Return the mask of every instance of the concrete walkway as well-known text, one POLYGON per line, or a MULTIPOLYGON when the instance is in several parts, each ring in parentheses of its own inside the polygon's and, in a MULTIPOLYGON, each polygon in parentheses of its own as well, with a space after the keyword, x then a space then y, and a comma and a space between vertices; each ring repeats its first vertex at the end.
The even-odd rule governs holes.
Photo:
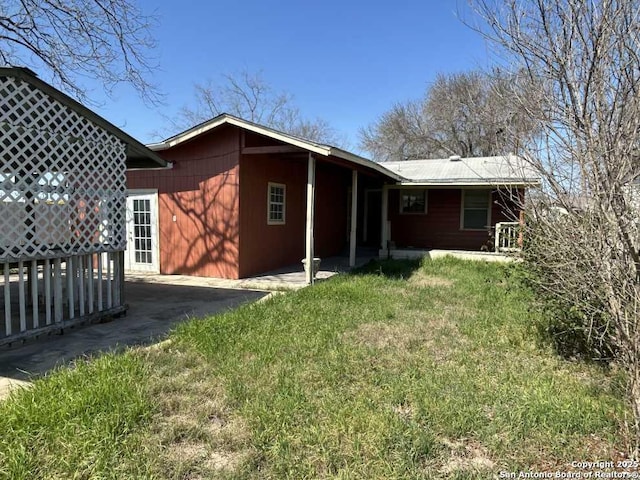
MULTIPOLYGON (((279 269, 256 276, 237 280, 181 275, 162 275, 150 273, 127 273, 127 280, 136 282, 169 284, 176 285, 193 285, 229 289, 246 289, 266 291, 278 291, 295 290, 306 286, 306 278, 302 263, 279 269)), ((347 257, 330 257, 322 260, 316 279, 321 280, 327 279, 337 274, 350 271, 347 257)), ((360 267, 370 261, 373 257, 369 255, 364 255, 356 258, 356 267, 360 267)))
POLYGON ((266 296, 269 292, 250 290, 212 288, 208 286, 188 285, 172 285, 164 283, 147 283, 127 281, 125 286, 127 303, 130 307, 126 316, 104 323, 68 329, 62 335, 54 334, 9 347, 0 347, 0 399, 15 385, 24 385, 24 381, 44 374, 59 365, 67 364, 77 358, 97 353, 120 349, 129 346, 152 344, 164 338, 169 331, 179 323, 189 318, 199 317, 235 308, 244 303, 255 301, 266 296))

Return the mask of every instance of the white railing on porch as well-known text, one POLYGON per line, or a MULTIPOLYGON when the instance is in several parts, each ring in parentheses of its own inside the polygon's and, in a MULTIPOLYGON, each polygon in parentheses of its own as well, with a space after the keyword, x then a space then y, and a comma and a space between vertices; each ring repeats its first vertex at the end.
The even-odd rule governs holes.
POLYGON ((495 224, 495 252, 517 252, 521 250, 520 239, 520 226, 519 222, 500 222, 495 224))
POLYGON ((123 312, 126 308, 123 304, 123 252, 119 251, 22 261, 1 263, 2 269, 1 280, 3 288, 3 295, 0 299, 4 321, 0 325, 0 345, 14 342, 23 338, 54 330, 58 330, 79 323, 87 323, 110 314, 116 315, 123 312))

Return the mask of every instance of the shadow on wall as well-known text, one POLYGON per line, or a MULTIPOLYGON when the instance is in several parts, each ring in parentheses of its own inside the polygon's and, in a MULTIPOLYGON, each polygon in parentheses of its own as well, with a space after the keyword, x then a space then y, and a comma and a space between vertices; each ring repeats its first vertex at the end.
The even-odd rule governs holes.
POLYGON ((239 194, 237 168, 200 181, 194 177, 184 180, 180 191, 168 193, 160 196, 160 210, 165 212, 160 224, 162 273, 234 278, 238 277, 239 237, 239 194))

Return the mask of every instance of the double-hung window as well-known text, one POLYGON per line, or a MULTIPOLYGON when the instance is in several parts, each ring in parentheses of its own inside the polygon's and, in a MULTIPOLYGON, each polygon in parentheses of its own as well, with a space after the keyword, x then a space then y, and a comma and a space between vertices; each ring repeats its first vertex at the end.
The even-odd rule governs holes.
POLYGON ((491 191, 480 189, 467 189, 462 191, 462 209, 461 228, 465 230, 485 230, 490 224, 490 205, 491 191))
POLYGON ((280 225, 285 224, 286 202, 286 187, 284 184, 272 183, 268 183, 268 213, 267 220, 269 225, 280 225))
POLYGON ((400 199, 400 213, 405 214, 411 213, 418 214, 425 214, 427 211, 427 190, 423 189, 408 189, 399 191, 401 192, 400 199))

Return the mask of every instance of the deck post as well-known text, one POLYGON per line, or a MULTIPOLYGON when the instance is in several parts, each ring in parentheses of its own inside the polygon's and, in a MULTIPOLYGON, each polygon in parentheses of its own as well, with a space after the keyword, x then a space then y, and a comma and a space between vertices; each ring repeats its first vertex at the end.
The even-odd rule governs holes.
POLYGON ((309 152, 308 161, 308 171, 306 209, 306 255, 305 259, 306 269, 306 280, 307 284, 313 284, 314 282, 313 262, 314 254, 314 216, 315 178, 315 157, 309 152))
POLYGON ((358 189, 358 175, 357 170, 353 169, 352 174, 351 201, 351 215, 350 238, 350 245, 349 266, 354 267, 356 263, 357 222, 357 211, 358 189))
POLYGON ((389 185, 383 185, 382 191, 381 214, 381 249, 388 252, 389 243, 388 232, 387 223, 388 225, 388 203, 389 185))
POLYGON ((44 261, 43 277, 44 291, 45 317, 46 326, 51 325, 52 321, 51 309, 52 307, 51 280, 51 264, 50 259, 46 258, 44 261))
POLYGON ((4 292, 5 325, 5 336, 10 336, 12 333, 12 325, 11 302, 11 294, 10 287, 11 289, 10 276, 10 264, 6 261, 3 266, 4 280, 4 284, 3 288, 4 292))
POLYGON ((24 261, 20 260, 18 263, 18 276, 19 298, 19 305, 20 327, 20 332, 24 332, 27 330, 26 315, 26 305, 25 290, 24 265, 24 261))
POLYGON ((31 284, 31 292, 32 314, 32 322, 33 328, 39 328, 39 317, 38 286, 38 269, 37 260, 32 260, 31 265, 31 272, 29 277, 31 284))

